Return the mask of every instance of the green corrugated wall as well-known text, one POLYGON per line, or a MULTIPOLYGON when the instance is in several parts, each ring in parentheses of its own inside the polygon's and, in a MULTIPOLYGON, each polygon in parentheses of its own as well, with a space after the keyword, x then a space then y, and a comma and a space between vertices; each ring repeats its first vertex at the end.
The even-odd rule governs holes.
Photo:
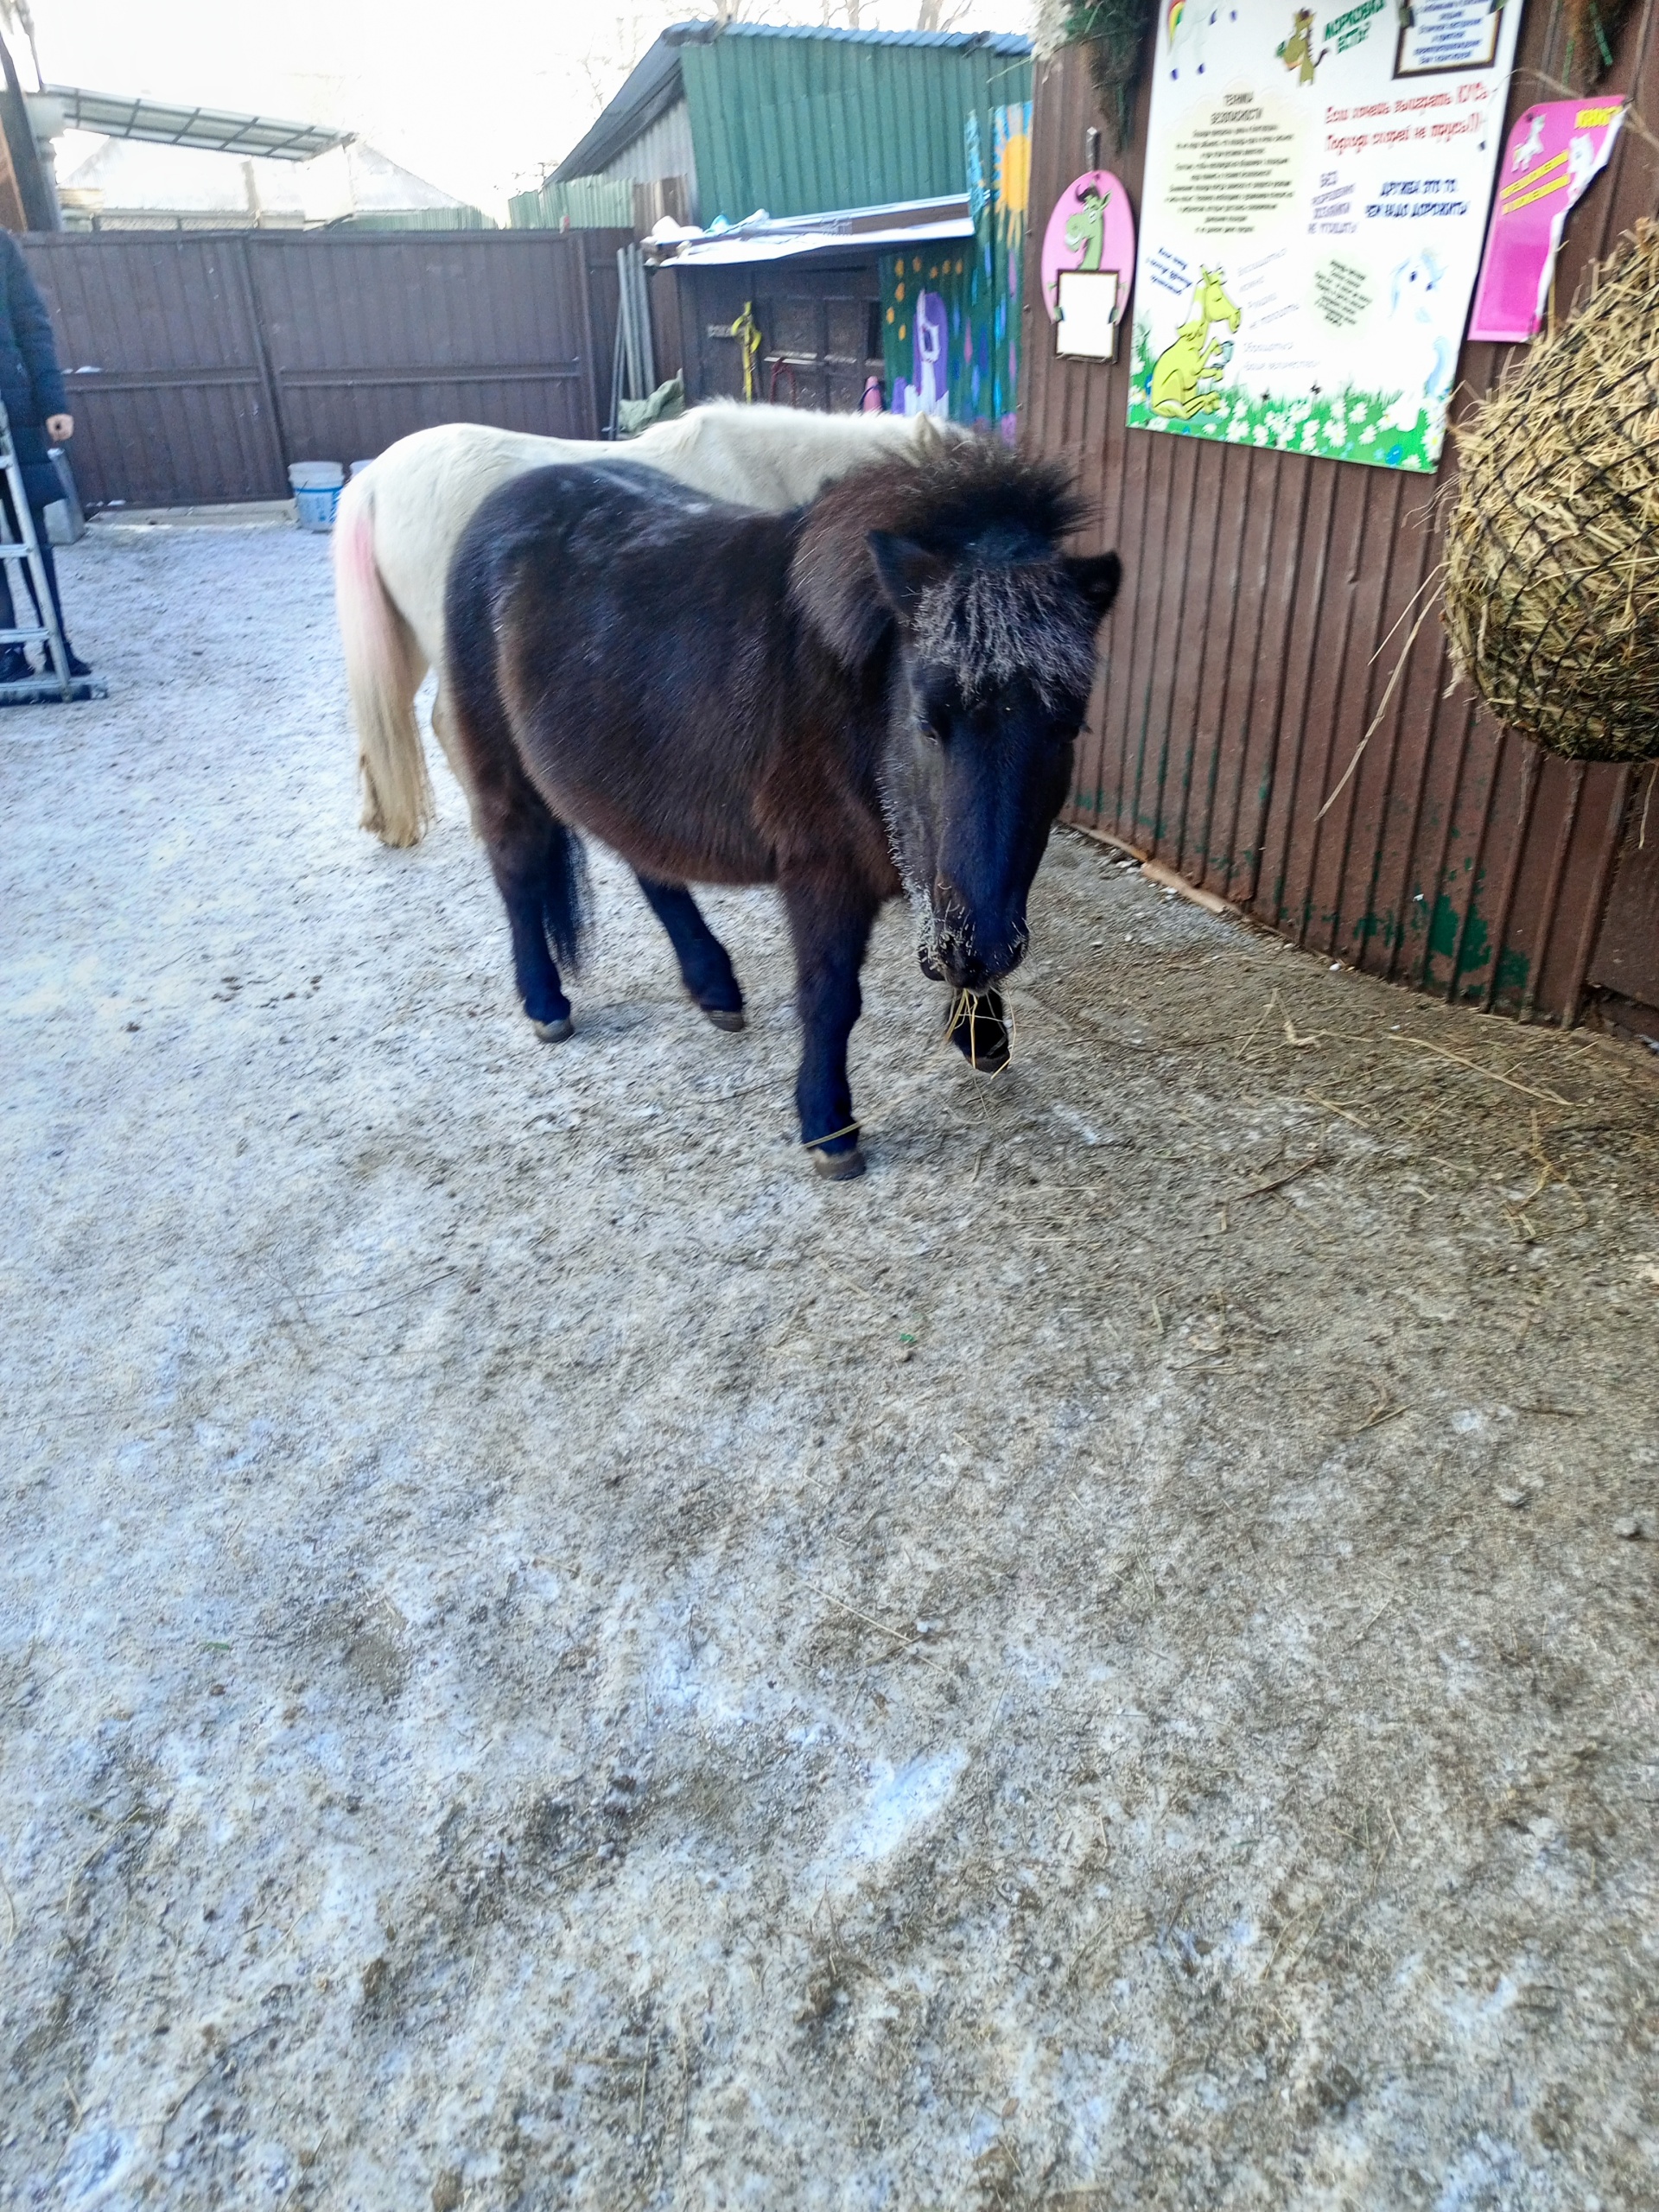
POLYGON ((735 222, 762 207, 774 217, 941 196, 965 190, 963 127, 968 115, 1031 98, 1030 59, 989 51, 758 35, 683 46, 682 58, 704 225, 721 213, 735 222))
POLYGON ((547 181, 537 190, 512 195, 509 203, 511 228, 563 228, 566 219, 573 228, 633 228, 632 183, 626 179, 588 176, 561 183, 547 181))

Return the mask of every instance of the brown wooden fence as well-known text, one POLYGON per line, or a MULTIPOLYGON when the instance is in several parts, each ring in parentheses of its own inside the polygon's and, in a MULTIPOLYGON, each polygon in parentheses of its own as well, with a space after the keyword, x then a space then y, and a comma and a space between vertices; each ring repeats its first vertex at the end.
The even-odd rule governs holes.
POLYGON ((473 420, 550 435, 594 437, 607 410, 617 292, 614 252, 626 232, 29 235, 21 243, 53 315, 78 427, 71 454, 82 498, 90 502, 169 506, 283 497, 289 461, 367 458, 409 431, 446 421, 473 420))
MULTIPOLYGON (((1129 362, 1104 365, 1058 359, 1042 305, 1027 283, 1022 422, 1026 442, 1073 462, 1100 515, 1098 541, 1121 548, 1128 576, 1108 637, 1111 666, 1082 754, 1072 818, 1141 846, 1298 941, 1414 987, 1513 1013, 1575 1020, 1590 988, 1630 1027, 1659 1030, 1659 802, 1641 838, 1640 813, 1659 771, 1566 765, 1499 728, 1451 677, 1438 620, 1426 623, 1351 783, 1322 820, 1319 813, 1381 707, 1405 631, 1396 628, 1440 557, 1433 484, 1391 471, 1126 429, 1129 362)), ((1111 146, 1081 52, 1071 48, 1036 72, 1030 233, 1038 238, 1066 182, 1090 166, 1087 131, 1095 125, 1111 146)), ((1571 218, 1558 281, 1562 301, 1635 218, 1659 207, 1659 157, 1650 137, 1624 132, 1611 169, 1571 218)), ((1659 121, 1659 0, 1644 0, 1624 23, 1605 89, 1630 92, 1649 127, 1659 121)), ((1563 14, 1535 0, 1524 19, 1510 112, 1561 92, 1563 14)), ((1103 156, 1139 200, 1148 103, 1143 90, 1129 147, 1103 156)), ((1459 365, 1466 391, 1488 389, 1509 358, 1505 349, 1469 345, 1459 365)))

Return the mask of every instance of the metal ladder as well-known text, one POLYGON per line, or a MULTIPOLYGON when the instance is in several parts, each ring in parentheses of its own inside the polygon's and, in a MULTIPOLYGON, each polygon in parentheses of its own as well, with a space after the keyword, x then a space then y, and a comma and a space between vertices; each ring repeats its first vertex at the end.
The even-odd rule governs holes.
POLYGON ((0 543, 0 556, 12 601, 14 618, 25 601, 25 576, 31 585, 41 622, 39 626, 0 628, 0 647, 44 644, 50 665, 40 674, 0 683, 0 705, 58 701, 64 702, 107 696, 107 685, 94 677, 73 677, 69 672, 67 646, 48 583, 35 524, 3 403, 0 403, 0 467, 22 542, 0 543))

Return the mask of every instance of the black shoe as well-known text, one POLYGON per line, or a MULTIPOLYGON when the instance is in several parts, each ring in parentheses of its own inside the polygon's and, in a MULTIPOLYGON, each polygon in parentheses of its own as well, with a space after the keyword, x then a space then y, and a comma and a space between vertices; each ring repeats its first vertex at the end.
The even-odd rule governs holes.
POLYGON ((0 684, 26 681, 31 678, 34 673, 26 653, 20 645, 13 645, 0 652, 0 684))
POLYGON ((92 672, 91 666, 79 658, 65 639, 65 651, 69 674, 76 678, 89 677, 92 672))

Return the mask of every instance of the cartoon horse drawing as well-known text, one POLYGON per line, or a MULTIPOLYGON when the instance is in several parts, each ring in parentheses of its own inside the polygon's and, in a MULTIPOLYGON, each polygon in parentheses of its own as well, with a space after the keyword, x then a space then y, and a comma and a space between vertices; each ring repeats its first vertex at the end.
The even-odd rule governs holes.
POLYGON ((1444 334, 1437 296, 1446 271, 1436 255, 1421 249, 1401 263, 1394 272, 1390 298, 1391 329, 1389 340, 1391 367, 1401 375, 1402 386, 1399 398, 1384 419, 1384 427, 1410 432, 1424 412, 1444 400, 1450 392, 1456 357, 1456 343, 1444 334))
POLYGON ((1083 258, 1074 265, 1078 270, 1093 272, 1100 270, 1103 257, 1106 197, 1090 182, 1076 194, 1080 204, 1078 212, 1068 217, 1065 228, 1065 239, 1067 251, 1083 250, 1083 258))
POLYGON ((1292 35, 1274 50, 1287 69, 1296 69, 1300 84, 1308 86, 1315 83, 1317 68, 1329 52, 1328 47, 1315 56, 1313 50, 1313 12, 1303 7, 1295 12, 1292 35))
POLYGON ((1185 422, 1202 413, 1217 411, 1220 404, 1218 386, 1200 380, 1218 376, 1231 350, 1209 336, 1211 325, 1224 322, 1232 333, 1238 329, 1242 314, 1224 290, 1224 271, 1202 269, 1195 289, 1190 318, 1179 327, 1175 340, 1154 363, 1148 396, 1153 414, 1185 422))
POLYGON ((1237 22, 1237 8, 1205 4, 1204 0, 1170 0, 1166 16, 1170 76, 1178 80, 1185 71, 1190 75, 1205 73, 1205 54, 1208 32, 1223 21, 1237 22))
POLYGON ((1510 160, 1512 171, 1522 170, 1535 159, 1542 155, 1544 140, 1545 118, 1541 110, 1534 113, 1529 123, 1528 136, 1517 147, 1510 160))

